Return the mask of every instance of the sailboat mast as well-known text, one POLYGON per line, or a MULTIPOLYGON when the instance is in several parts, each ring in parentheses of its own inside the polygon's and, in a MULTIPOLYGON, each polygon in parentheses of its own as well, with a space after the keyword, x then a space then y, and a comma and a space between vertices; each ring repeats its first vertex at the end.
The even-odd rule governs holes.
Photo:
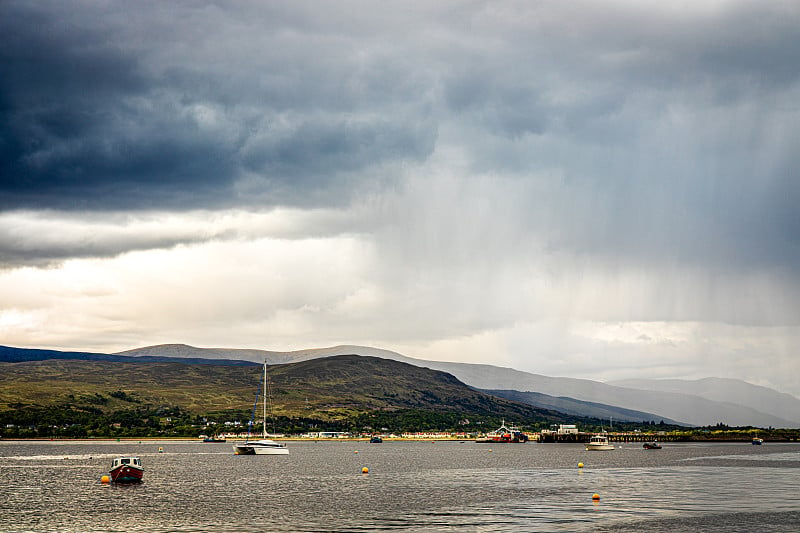
POLYGON ((267 388, 267 372, 266 374, 267 368, 267 364, 265 360, 263 368, 264 392, 265 392, 263 402, 263 423, 262 428, 263 438, 267 438, 266 425, 266 411, 268 391, 267 388))

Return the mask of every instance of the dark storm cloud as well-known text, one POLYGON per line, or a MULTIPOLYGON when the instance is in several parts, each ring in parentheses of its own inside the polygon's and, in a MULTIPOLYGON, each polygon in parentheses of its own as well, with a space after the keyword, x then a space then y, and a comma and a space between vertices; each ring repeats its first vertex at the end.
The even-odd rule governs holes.
POLYGON ((230 156, 214 137, 198 131, 191 122, 181 117, 179 106, 160 98, 158 81, 148 74, 135 55, 114 44, 114 35, 88 18, 84 21, 63 21, 60 13, 6 4, 0 30, 4 36, 4 45, 0 50, 0 92, 2 99, 0 121, 0 169, 2 194, 1 207, 113 208, 134 205, 148 206, 174 202, 178 197, 203 197, 214 189, 225 186, 225 181, 214 183, 216 176, 229 176, 231 171, 230 156))
POLYGON ((260 184, 260 203, 303 203, 317 187, 346 198, 344 190, 336 191, 336 180, 352 179, 367 168, 389 161, 424 158, 431 150, 434 137, 426 118, 391 119, 368 110, 363 116, 354 116, 353 99, 373 99, 370 75, 338 73, 292 41, 283 58, 278 50, 281 35, 251 47, 247 41, 258 41, 260 34, 231 37, 237 26, 216 28, 218 35, 195 35, 189 23, 178 23, 193 16, 210 26, 214 14, 179 4, 173 6, 117 4, 100 5, 6 3, 1 7, 0 32, 3 36, 0 58, 0 208, 108 209, 226 205, 249 202, 236 194, 235 182, 245 176, 260 184), (207 46, 210 55, 217 45, 230 48, 227 57, 207 57, 191 46, 207 46), (174 28, 157 20, 159 16, 176 17, 174 28), (153 31, 160 24, 167 34, 153 31))

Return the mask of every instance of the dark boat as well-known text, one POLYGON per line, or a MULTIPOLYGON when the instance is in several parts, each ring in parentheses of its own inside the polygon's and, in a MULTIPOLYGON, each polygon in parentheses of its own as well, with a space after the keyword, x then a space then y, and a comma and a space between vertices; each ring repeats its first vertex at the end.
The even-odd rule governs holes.
POLYGON ((656 442, 646 442, 642 445, 644 449, 661 449, 662 447, 661 445, 656 442))
POLYGON ((376 435, 377 436, 372 436, 369 442, 372 443, 381 443, 383 442, 381 437, 376 435))
POLYGON ((203 440, 204 443, 223 443, 227 440, 223 437, 211 436, 213 437, 205 437, 203 440))
POLYGON ((132 483, 141 482, 144 470, 139 457, 119 457, 114 459, 110 473, 111 481, 118 483, 132 483))

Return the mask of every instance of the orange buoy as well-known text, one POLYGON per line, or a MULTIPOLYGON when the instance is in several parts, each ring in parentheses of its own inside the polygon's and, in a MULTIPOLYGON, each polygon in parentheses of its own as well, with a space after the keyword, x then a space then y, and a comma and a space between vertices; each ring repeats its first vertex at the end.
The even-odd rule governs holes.
POLYGON ((367 467, 363 467, 362 470, 362 474, 367 474, 369 473, 369 469, 367 467))
POLYGON ((592 496, 592 500, 595 501, 599 501, 600 499, 600 495, 598 493, 594 493, 592 496))
POLYGON ((110 479, 108 475, 103 475, 101 478, 101 483, 106 484, 110 483, 110 479))

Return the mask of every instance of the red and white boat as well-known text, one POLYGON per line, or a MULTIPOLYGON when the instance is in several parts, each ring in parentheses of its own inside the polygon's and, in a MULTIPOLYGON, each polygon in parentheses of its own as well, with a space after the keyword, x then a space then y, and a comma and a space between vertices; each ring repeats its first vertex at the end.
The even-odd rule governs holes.
POLYGON ((119 457, 114 459, 110 473, 111 481, 119 483, 130 483, 141 482, 144 470, 139 457, 119 457))
POLYGON ((475 442, 482 443, 524 443, 528 441, 529 437, 516 427, 512 426, 506 426, 504 420, 501 427, 496 430, 489 432, 484 437, 478 437, 475 442))

